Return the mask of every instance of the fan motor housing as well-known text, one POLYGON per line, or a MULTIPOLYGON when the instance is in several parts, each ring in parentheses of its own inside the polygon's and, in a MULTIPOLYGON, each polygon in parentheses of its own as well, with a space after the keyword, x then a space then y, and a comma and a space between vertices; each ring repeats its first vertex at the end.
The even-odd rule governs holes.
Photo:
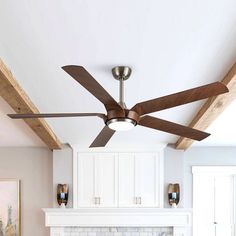
POLYGON ((110 120, 115 119, 120 119, 120 118, 133 120, 135 123, 135 125, 138 124, 139 120, 140 120, 140 116, 134 111, 124 110, 126 111, 120 110, 110 110, 109 112, 108 110, 107 117, 106 124, 109 123, 110 120))

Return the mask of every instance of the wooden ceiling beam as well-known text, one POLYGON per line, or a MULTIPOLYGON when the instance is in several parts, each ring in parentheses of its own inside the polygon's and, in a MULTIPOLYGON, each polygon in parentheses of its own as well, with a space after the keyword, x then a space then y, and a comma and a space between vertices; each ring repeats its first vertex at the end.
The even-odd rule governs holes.
MULTIPOLYGON (((0 58, 0 94, 3 98, 13 109, 17 113, 40 113, 36 107, 33 103, 28 96, 20 86, 13 76, 11 72, 3 62, 0 58)), ((61 149, 61 144, 59 140, 55 134, 44 119, 40 118, 35 119, 24 119, 25 122, 35 133, 51 150, 56 149, 61 149)))
MULTIPOLYGON (((200 109, 195 116, 191 122, 190 121, 189 127, 196 129, 202 130, 203 131, 207 129, 213 122, 226 108, 232 101, 236 99, 236 63, 235 63, 227 74, 222 81, 227 87, 228 87, 229 91, 228 93, 209 98, 200 109)), ((176 149, 180 149, 185 150, 189 147, 190 147, 194 140, 182 137, 180 137, 176 143, 175 145, 176 149)))

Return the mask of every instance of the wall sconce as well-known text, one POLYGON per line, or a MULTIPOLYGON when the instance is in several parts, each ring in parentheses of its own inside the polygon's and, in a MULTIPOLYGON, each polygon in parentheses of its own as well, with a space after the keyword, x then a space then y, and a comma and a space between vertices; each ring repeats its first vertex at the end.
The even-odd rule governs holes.
POLYGON ((180 198, 180 188, 179 184, 175 183, 176 184, 169 184, 168 187, 168 198, 169 204, 170 204, 172 208, 176 208, 179 202, 180 198))
POLYGON ((57 201, 60 207, 61 208, 65 208, 67 204, 68 200, 69 188, 67 184, 58 184, 57 187, 57 201))

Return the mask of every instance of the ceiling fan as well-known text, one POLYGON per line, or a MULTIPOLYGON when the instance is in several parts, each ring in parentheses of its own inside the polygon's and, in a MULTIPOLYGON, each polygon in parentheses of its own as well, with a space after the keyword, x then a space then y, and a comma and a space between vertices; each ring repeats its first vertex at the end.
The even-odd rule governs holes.
POLYGON ((83 117, 96 116, 104 120, 105 126, 98 135, 90 146, 91 147, 104 147, 116 131, 127 130, 139 125, 157 130, 200 141, 209 136, 210 134, 165 120, 147 115, 147 114, 182 105, 228 92, 228 88, 221 82, 217 82, 202 86, 180 92, 146 101, 138 103, 130 109, 127 108, 124 102, 124 81, 130 77, 132 71, 130 67, 124 66, 117 66, 112 69, 112 74, 115 79, 119 80, 120 86, 119 92, 120 96, 119 102, 115 101, 112 97, 82 66, 69 65, 61 68, 75 79, 79 83, 101 102, 104 104, 106 110, 106 114, 98 113, 64 113, 20 114, 9 114, 7 115, 13 119, 40 118, 73 117, 83 117))

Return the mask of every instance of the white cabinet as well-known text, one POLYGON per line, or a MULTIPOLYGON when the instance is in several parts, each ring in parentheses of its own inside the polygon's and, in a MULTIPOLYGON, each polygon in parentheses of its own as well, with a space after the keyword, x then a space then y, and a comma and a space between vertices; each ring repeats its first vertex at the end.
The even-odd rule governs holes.
POLYGON ((117 183, 116 163, 117 159, 116 154, 110 153, 101 154, 93 153, 80 153, 78 159, 78 177, 77 181, 78 185, 78 196, 77 194, 78 207, 98 207, 117 206, 117 201, 116 197, 117 195, 117 183))
POLYGON ((149 154, 150 153, 144 153, 140 154, 135 154, 135 187, 138 204, 141 206, 148 207, 155 206, 159 206, 159 203, 157 198, 158 192, 158 188, 159 182, 157 178, 158 177, 159 165, 158 160, 159 160, 158 156, 153 153, 149 154))
POLYGON ((98 152, 79 152, 74 161, 77 167, 74 170, 74 207, 162 207, 163 197, 163 181, 162 174, 163 169, 162 164, 162 157, 161 153, 141 152, 98 152))
POLYGON ((117 159, 117 155, 113 153, 101 153, 103 154, 98 154, 96 159, 95 160, 95 170, 96 174, 95 177, 95 181, 96 197, 98 197, 98 205, 105 207, 112 207, 117 205, 117 167, 116 169, 117 163, 116 165, 117 159))
POLYGON ((214 236, 230 236, 235 235, 234 229, 235 225, 234 215, 235 213, 235 181, 236 167, 223 167, 193 167, 193 225, 193 235, 214 236))
POLYGON ((156 153, 119 153, 119 185, 118 189, 119 195, 119 207, 131 207, 133 206, 138 207, 161 207, 161 198, 160 194, 162 189, 161 176, 161 167, 160 156, 156 153))
POLYGON ((119 202, 119 206, 125 207, 129 207, 136 206, 135 201, 136 194, 135 193, 135 178, 134 159, 134 154, 130 153, 120 153, 119 156, 119 183, 118 196, 119 202))
POLYGON ((93 154, 81 154, 79 158, 78 159, 78 179, 77 177, 78 185, 78 191, 77 200, 80 206, 89 207, 94 205, 95 199, 95 170, 94 172, 95 166, 95 155, 93 154))

